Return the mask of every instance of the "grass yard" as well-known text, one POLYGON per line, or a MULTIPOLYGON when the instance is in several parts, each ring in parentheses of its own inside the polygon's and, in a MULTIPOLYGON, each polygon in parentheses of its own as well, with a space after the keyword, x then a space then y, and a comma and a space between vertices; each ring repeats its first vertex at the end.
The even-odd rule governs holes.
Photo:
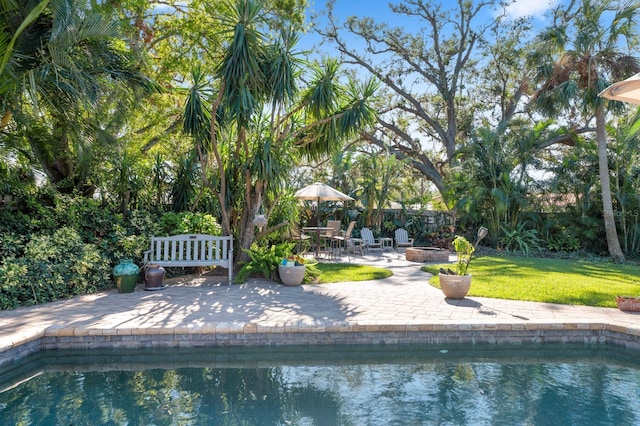
POLYGON ((363 281, 387 278, 394 274, 389 270, 376 267, 362 265, 339 263, 319 263, 315 265, 321 272, 319 279, 318 284, 327 283, 347 282, 352 281, 363 281))
MULTIPOLYGON (((616 307, 615 295, 640 296, 640 266, 582 261, 534 258, 479 256, 471 261, 469 271, 473 276, 469 295, 494 298, 604 307, 616 307)), ((423 265, 422 270, 434 274, 430 281, 431 285, 439 288, 437 274, 440 267, 451 267, 451 264, 423 265)))

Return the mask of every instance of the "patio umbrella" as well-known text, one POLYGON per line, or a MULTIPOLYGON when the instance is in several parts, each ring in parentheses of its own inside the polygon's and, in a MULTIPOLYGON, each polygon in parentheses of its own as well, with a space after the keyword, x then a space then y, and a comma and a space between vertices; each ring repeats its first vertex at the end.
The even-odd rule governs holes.
POLYGON ((353 200, 353 198, 335 189, 328 185, 317 182, 301 189, 296 192, 295 197, 302 200, 307 200, 316 201, 317 205, 316 248, 316 255, 319 256, 319 227, 320 223, 319 219, 320 201, 346 201, 353 200))
POLYGON ((640 73, 639 73, 625 80, 615 83, 608 87, 599 94, 599 96, 609 99, 627 102, 635 104, 640 104, 640 73))

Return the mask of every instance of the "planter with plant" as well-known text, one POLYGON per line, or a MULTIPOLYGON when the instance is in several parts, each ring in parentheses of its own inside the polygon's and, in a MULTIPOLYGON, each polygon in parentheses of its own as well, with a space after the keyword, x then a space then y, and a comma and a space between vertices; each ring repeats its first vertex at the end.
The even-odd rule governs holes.
POLYGON ((457 260, 455 266, 455 270, 441 268, 439 272, 439 280, 441 289, 447 298, 456 299, 462 299, 468 294, 471 283, 471 275, 467 273, 470 262, 478 244, 487 234, 487 228, 481 227, 478 232, 475 245, 471 243, 463 236, 456 236, 452 243, 454 249, 457 254, 457 260))
POLYGON ((285 285, 291 286, 300 285, 304 279, 306 270, 305 264, 305 260, 303 257, 295 255, 291 255, 284 259, 283 258, 278 268, 279 276, 282 283, 285 285))
POLYGON ((293 269, 297 258, 299 264, 304 264, 303 271, 303 282, 312 282, 321 272, 314 266, 317 261, 299 256, 292 255, 293 248, 295 247, 295 243, 288 243, 288 242, 270 246, 261 246, 254 243, 249 250, 244 250, 250 256, 250 261, 243 265, 236 275, 235 283, 245 283, 250 275, 261 275, 265 278, 275 281, 281 280, 282 276, 280 270, 283 260, 288 261, 290 257, 293 269))

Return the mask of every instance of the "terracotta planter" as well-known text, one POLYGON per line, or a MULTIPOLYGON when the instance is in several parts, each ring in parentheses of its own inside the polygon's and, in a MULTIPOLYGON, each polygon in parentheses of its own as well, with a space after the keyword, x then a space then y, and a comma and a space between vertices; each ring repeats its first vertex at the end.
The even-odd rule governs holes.
POLYGON ((616 302, 619 309, 623 311, 632 312, 640 312, 640 297, 616 296, 616 302))
POLYGON ((279 265, 279 272, 280 278, 283 284, 289 286, 293 286, 300 285, 304 279, 305 271, 306 270, 305 265, 297 266, 289 266, 279 265))
POLYGON ((453 299, 462 299, 468 294, 471 283, 471 274, 463 275, 450 275, 440 274, 439 279, 440 285, 445 297, 453 299))

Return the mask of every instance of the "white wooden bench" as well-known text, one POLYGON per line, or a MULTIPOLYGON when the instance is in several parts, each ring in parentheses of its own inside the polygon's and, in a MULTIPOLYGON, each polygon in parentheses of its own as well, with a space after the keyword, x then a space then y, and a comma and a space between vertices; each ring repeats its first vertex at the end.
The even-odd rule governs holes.
POLYGON ((156 264, 165 267, 189 267, 212 266, 220 266, 228 269, 229 285, 232 281, 233 267, 233 236, 216 236, 201 234, 183 234, 165 237, 152 237, 150 250, 144 252, 143 264, 156 264))

